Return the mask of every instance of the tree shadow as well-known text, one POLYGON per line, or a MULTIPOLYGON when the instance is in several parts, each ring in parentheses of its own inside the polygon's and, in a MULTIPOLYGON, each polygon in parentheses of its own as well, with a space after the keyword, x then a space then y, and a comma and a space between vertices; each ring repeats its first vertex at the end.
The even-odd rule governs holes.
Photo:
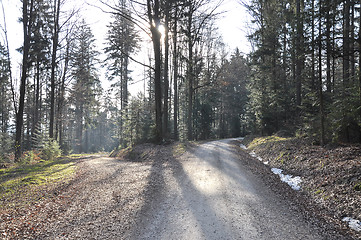
MULTIPOLYGON (((145 199, 144 204, 138 214, 132 238, 135 239, 159 238, 161 236, 149 236, 150 233, 160 233, 173 223, 177 216, 172 215, 178 211, 189 212, 204 239, 214 239, 216 235, 225 239, 232 239, 228 235, 230 232, 226 224, 217 213, 211 203, 211 197, 200 191, 194 184, 183 166, 181 161, 170 153, 168 159, 161 159, 155 160, 152 164, 151 171, 147 181, 148 183, 144 192, 145 199), (165 177, 166 171, 175 179, 175 184, 180 188, 178 193, 167 192, 166 180, 169 175, 165 177), (179 209, 178 203, 185 206, 188 209, 179 209), (168 197, 171 199, 166 199, 168 197)), ((196 152, 195 145, 192 149, 196 152)))

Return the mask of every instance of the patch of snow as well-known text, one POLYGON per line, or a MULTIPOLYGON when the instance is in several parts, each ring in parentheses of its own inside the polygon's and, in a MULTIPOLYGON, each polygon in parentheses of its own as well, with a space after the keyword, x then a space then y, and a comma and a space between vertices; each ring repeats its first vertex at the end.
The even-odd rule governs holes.
POLYGON ((252 157, 257 157, 257 154, 253 151, 249 153, 252 157))
POLYGON ((283 170, 276 168, 272 168, 271 171, 275 174, 279 175, 282 174, 283 170))
MULTIPOLYGON (((275 174, 279 175, 281 181, 285 182, 294 190, 299 191, 301 188, 300 183, 301 185, 302 181, 301 177, 298 176, 294 177, 291 175, 286 175, 282 173, 283 171, 282 169, 274 168, 272 168, 271 171, 275 174)), ((249 153, 251 157, 257 158, 259 161, 263 162, 263 164, 267 165, 270 163, 267 161, 263 161, 263 159, 259 156, 253 151, 249 153)), ((248 148, 245 145, 241 144, 240 144, 240 147, 245 150, 248 148)))
POLYGON ((344 217, 342 220, 342 221, 347 222, 348 222, 350 228, 356 231, 361 231, 361 222, 358 220, 353 219, 349 217, 344 217))
POLYGON ((286 175, 282 173, 283 171, 282 169, 274 168, 272 168, 271 171, 275 174, 279 175, 281 181, 286 182, 292 189, 297 191, 301 189, 300 185, 302 181, 301 177, 298 176, 294 177, 291 175, 286 175))
POLYGON ((263 162, 263 159, 259 156, 253 151, 249 153, 251 156, 256 158, 260 161, 264 163, 266 165, 270 164, 269 163, 267 160, 267 162, 263 162))
POLYGON ((241 144, 240 143, 240 147, 245 150, 247 150, 247 147, 245 145, 241 144))

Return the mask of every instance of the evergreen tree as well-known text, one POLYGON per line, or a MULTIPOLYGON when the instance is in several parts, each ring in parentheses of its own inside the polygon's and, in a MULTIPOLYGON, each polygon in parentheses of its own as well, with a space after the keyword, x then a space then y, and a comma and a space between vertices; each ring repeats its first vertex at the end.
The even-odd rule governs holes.
POLYGON ((71 65, 72 69, 73 84, 72 89, 72 103, 75 107, 75 139, 76 150, 80 153, 84 151, 88 151, 87 144, 87 139, 83 139, 84 135, 84 131, 86 133, 85 137, 87 137, 88 132, 86 130, 90 123, 90 115, 93 107, 98 105, 97 98, 100 88, 100 84, 95 67, 98 53, 95 49, 94 41, 94 37, 88 25, 87 25, 83 19, 80 25, 79 25, 77 33, 74 40, 74 48, 73 48, 71 65))
POLYGON ((11 148, 10 139, 11 141, 10 134, 10 123, 12 112, 11 97, 11 93, 9 77, 10 72, 9 67, 8 56, 5 47, 0 44, 0 161, 8 159, 6 155, 10 152, 11 148))
MULTIPOLYGON (((113 14, 113 22, 108 26, 107 43, 108 46, 104 49, 107 55, 108 69, 110 73, 110 80, 115 80, 111 87, 114 91, 119 103, 118 109, 121 109, 118 119, 119 131, 121 133, 119 137, 119 144, 125 146, 128 144, 124 141, 123 131, 124 121, 121 120, 127 118, 128 100, 128 85, 130 81, 130 75, 129 64, 130 56, 134 54, 139 47, 139 40, 138 33, 135 29, 134 23, 123 17, 123 15, 113 14)), ((131 16, 130 12, 127 8, 127 0, 120 0, 118 8, 124 14, 131 16)))

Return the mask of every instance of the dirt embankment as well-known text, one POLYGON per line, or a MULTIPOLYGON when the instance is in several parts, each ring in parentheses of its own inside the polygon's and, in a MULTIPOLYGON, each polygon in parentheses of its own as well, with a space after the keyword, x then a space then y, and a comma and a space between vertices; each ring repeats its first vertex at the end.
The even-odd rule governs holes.
MULTIPOLYGON (((318 206, 323 216, 329 221, 335 222, 347 230, 347 223, 341 221, 346 217, 350 217, 357 220, 361 220, 361 145, 357 144, 351 145, 346 145, 328 146, 324 147, 312 145, 311 142, 304 139, 294 138, 283 138, 273 136, 264 138, 246 137, 242 143, 248 147, 247 151, 255 153, 269 163, 270 167, 283 169, 285 174, 289 174, 295 176, 301 176, 302 180, 302 193, 310 199, 310 203, 314 204, 318 206)), ((349 229, 351 234, 356 234, 361 240, 361 232, 357 232, 349 229)))

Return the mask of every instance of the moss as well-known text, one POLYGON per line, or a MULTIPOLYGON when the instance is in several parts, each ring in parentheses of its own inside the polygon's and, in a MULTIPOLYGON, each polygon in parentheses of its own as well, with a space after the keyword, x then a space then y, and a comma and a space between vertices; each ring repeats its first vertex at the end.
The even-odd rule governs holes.
POLYGON ((272 135, 272 136, 263 137, 259 137, 254 139, 253 140, 247 147, 251 149, 254 148, 262 144, 272 143, 273 142, 284 141, 288 139, 288 138, 279 137, 279 136, 272 135))
POLYGON ((62 159, 51 161, 43 161, 33 164, 20 164, 7 169, 2 169, 0 177, 0 199, 7 198, 12 198, 12 195, 16 194, 21 196, 25 194, 28 194, 27 191, 40 186, 44 186, 48 184, 52 184, 60 182, 67 182, 71 180, 74 175, 76 168, 75 162, 65 158, 66 159, 62 159))

